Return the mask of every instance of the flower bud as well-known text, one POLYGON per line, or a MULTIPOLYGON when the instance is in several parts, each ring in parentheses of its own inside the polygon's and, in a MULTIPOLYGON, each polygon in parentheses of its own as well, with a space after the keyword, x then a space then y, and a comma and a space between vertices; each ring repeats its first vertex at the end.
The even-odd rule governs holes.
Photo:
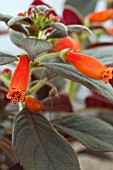
POLYGON ((52 19, 52 20, 56 22, 60 22, 61 19, 57 16, 54 16, 53 14, 52 19))
POLYGON ((33 97, 31 96, 26 96, 25 103, 28 108, 31 112, 39 113, 42 109, 43 107, 42 103, 33 97))
POLYGON ((113 9, 108 9, 103 11, 97 12, 96 12, 89 14, 86 18, 92 23, 102 23, 111 19, 113 19, 113 9))
POLYGON ((68 37, 62 38, 55 42, 54 45, 55 51, 60 51, 64 49, 69 48, 76 51, 77 52, 81 51, 80 50, 80 42, 79 41, 74 39, 69 36, 68 37))
POLYGON ((10 80, 12 73, 10 69, 7 68, 3 70, 1 74, 7 79, 10 80))
POLYGON ((21 12, 16 15, 18 16, 26 16, 24 15, 26 14, 21 12))

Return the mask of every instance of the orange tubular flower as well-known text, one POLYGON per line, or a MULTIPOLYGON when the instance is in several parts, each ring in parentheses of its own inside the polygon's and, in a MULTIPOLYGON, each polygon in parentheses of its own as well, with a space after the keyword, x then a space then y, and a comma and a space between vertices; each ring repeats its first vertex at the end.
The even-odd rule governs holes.
POLYGON ((86 55, 77 53, 75 52, 69 51, 64 57, 64 59, 77 68, 81 73, 90 78, 97 80, 102 80, 106 83, 108 83, 110 78, 111 80, 113 76, 112 74, 113 68, 109 67, 108 68, 101 63, 97 60, 96 59, 86 55))
POLYGON ((18 64, 16 68, 12 77, 12 79, 10 85, 10 89, 6 96, 7 98, 11 99, 12 103, 16 104, 17 103, 21 101, 22 102, 26 101, 25 100, 25 94, 28 84, 29 79, 30 67, 30 59, 28 55, 24 54, 23 53, 20 57, 19 63, 18 64))
POLYGON ((31 112, 39 113, 42 109, 43 107, 42 103, 34 98, 35 97, 30 96, 26 96, 26 97, 25 101, 26 105, 31 112))
POLYGON ((62 38, 55 42, 54 47, 55 47, 55 51, 60 51, 66 48, 69 48, 76 51, 77 52, 81 51, 80 50, 80 42, 77 40, 75 40, 69 36, 68 37, 62 38))
POLYGON ((111 19, 113 19, 113 9, 109 9, 102 11, 89 14, 87 17, 90 22, 95 23, 102 23, 111 19))

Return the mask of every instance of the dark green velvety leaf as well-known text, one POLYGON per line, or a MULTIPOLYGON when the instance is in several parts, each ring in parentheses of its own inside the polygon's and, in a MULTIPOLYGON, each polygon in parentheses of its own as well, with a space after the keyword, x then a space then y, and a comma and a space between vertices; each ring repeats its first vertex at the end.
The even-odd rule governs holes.
POLYGON ((69 33, 69 34, 73 32, 77 33, 81 33, 81 31, 85 30, 87 32, 91 35, 94 40, 95 38, 95 37, 90 29, 85 26, 81 25, 70 25, 68 26, 67 26, 69 33))
POLYGON ((91 56, 99 60, 104 64, 106 65, 113 64, 113 47, 98 47, 100 48, 95 48, 81 51, 81 53, 91 56))
POLYGON ((17 60, 17 57, 6 53, 0 52, 0 65, 3 65, 11 63, 17 60))
POLYGON ((12 16, 0 13, 0 21, 4 21, 7 25, 7 23, 12 17, 12 16))
POLYGON ((98 0, 67 0, 66 3, 67 4, 72 6, 73 7, 74 7, 84 15, 82 16, 85 16, 90 13, 94 11, 97 1, 98 0))
POLYGON ((22 21, 29 22, 27 23, 32 23, 32 20, 27 16, 16 16, 18 17, 11 18, 8 22, 7 24, 9 27, 17 23, 20 23, 22 21))
POLYGON ((95 91, 95 92, 99 93, 107 98, 112 101, 113 101, 113 90, 112 86, 108 83, 109 84, 105 84, 103 81, 99 80, 96 80, 88 78, 83 75, 78 71, 71 65, 67 64, 51 63, 49 64, 44 64, 48 69, 56 73, 57 74, 62 76, 68 79, 72 80, 81 84, 85 86, 91 90, 95 91))
POLYGON ((10 31, 10 38, 13 43, 17 46, 22 48, 20 44, 20 42, 24 37, 24 35, 22 33, 14 31, 10 31))
POLYGON ((33 70, 32 72, 34 80, 44 79, 42 78, 47 77, 48 79, 52 79, 56 77, 57 75, 53 72, 49 70, 46 68, 47 69, 38 68, 38 70, 33 70))
POLYGON ((97 151, 101 151, 105 152, 109 151, 113 151, 113 130, 112 126, 96 118, 94 118, 86 116, 74 114, 69 114, 71 115, 63 116, 57 120, 54 121, 54 125, 62 130, 66 133, 74 137, 80 141, 83 144, 90 149, 97 151))
POLYGON ((32 9, 32 12, 35 11, 37 12, 35 13, 40 12, 45 12, 45 10, 49 10, 49 8, 45 5, 36 5, 38 6, 34 6, 32 9))
POLYGON ((58 22, 54 22, 49 25, 54 28, 61 33, 64 37, 68 36, 68 32, 67 27, 63 24, 58 22))
POLYGON ((112 112, 107 111, 109 112, 105 111, 107 112, 101 111, 100 110, 97 114, 97 118, 98 117, 103 120, 109 123, 113 126, 113 112, 111 111, 112 112))
POLYGON ((47 34, 47 38, 63 38, 67 36, 68 35, 61 34, 63 33, 57 30, 53 30, 48 36, 47 34))
POLYGON ((77 158, 75 153, 68 142, 59 134, 55 131, 51 125, 48 120, 45 119, 42 115, 30 112, 25 108, 17 115, 15 121, 14 121, 13 142, 13 149, 18 159, 23 166, 26 170, 70 170, 68 169, 75 170, 80 170, 77 158))
POLYGON ((34 60, 37 56, 38 55, 41 53, 48 51, 52 48, 52 44, 49 42, 45 40, 41 40, 36 38, 24 38, 21 42, 21 46, 25 49, 31 58, 31 60, 34 60))

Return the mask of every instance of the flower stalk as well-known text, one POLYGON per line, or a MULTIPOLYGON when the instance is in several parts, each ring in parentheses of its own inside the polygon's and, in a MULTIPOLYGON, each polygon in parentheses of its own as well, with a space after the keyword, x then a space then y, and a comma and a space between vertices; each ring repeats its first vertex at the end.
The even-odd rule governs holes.
POLYGON ((47 54, 35 59, 34 62, 34 64, 38 63, 42 60, 53 57, 58 57, 60 54, 60 52, 55 52, 57 53, 53 53, 47 54))
POLYGON ((26 96, 28 95, 32 95, 31 94, 37 91, 42 87, 43 87, 48 80, 49 79, 45 78, 38 83, 32 87, 28 90, 27 89, 26 96))

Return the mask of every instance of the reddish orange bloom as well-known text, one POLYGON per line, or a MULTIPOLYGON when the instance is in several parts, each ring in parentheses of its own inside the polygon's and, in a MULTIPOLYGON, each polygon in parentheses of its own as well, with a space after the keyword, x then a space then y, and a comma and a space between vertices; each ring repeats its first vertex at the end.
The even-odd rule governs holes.
POLYGON ((7 98, 11 99, 12 103, 16 104, 17 103, 21 101, 22 102, 26 101, 25 100, 25 94, 28 84, 29 79, 30 67, 30 59, 28 55, 24 54, 23 53, 20 57, 19 63, 18 64, 16 68, 12 77, 12 79, 10 85, 10 89, 6 96, 7 98))
POLYGON ((111 80, 113 76, 112 72, 113 70, 113 68, 110 67, 108 68, 101 63, 97 60, 96 59, 86 55, 77 53, 75 52, 69 51, 64 57, 64 59, 77 68, 81 73, 90 78, 98 80, 102 80, 106 83, 108 83, 110 78, 111 80))
POLYGON ((43 107, 42 103, 34 98, 35 97, 30 96, 26 96, 25 102, 28 108, 31 112, 33 112, 37 113, 41 111, 43 107))
POLYGON ((7 74, 9 74, 10 73, 11 75, 11 70, 7 68, 2 71, 2 75, 7 74))
POLYGON ((68 37, 62 38, 57 41, 54 43, 55 51, 60 51, 66 48, 69 48, 76 51, 77 52, 81 51, 80 50, 80 42, 77 40, 75 40, 69 36, 68 37))
POLYGON ((89 14, 87 17, 90 22, 95 23, 102 23, 111 19, 113 19, 113 9, 109 9, 102 11, 89 14))
POLYGON ((61 19, 57 16, 54 16, 53 14, 52 19, 52 20, 56 22, 60 22, 61 19))

